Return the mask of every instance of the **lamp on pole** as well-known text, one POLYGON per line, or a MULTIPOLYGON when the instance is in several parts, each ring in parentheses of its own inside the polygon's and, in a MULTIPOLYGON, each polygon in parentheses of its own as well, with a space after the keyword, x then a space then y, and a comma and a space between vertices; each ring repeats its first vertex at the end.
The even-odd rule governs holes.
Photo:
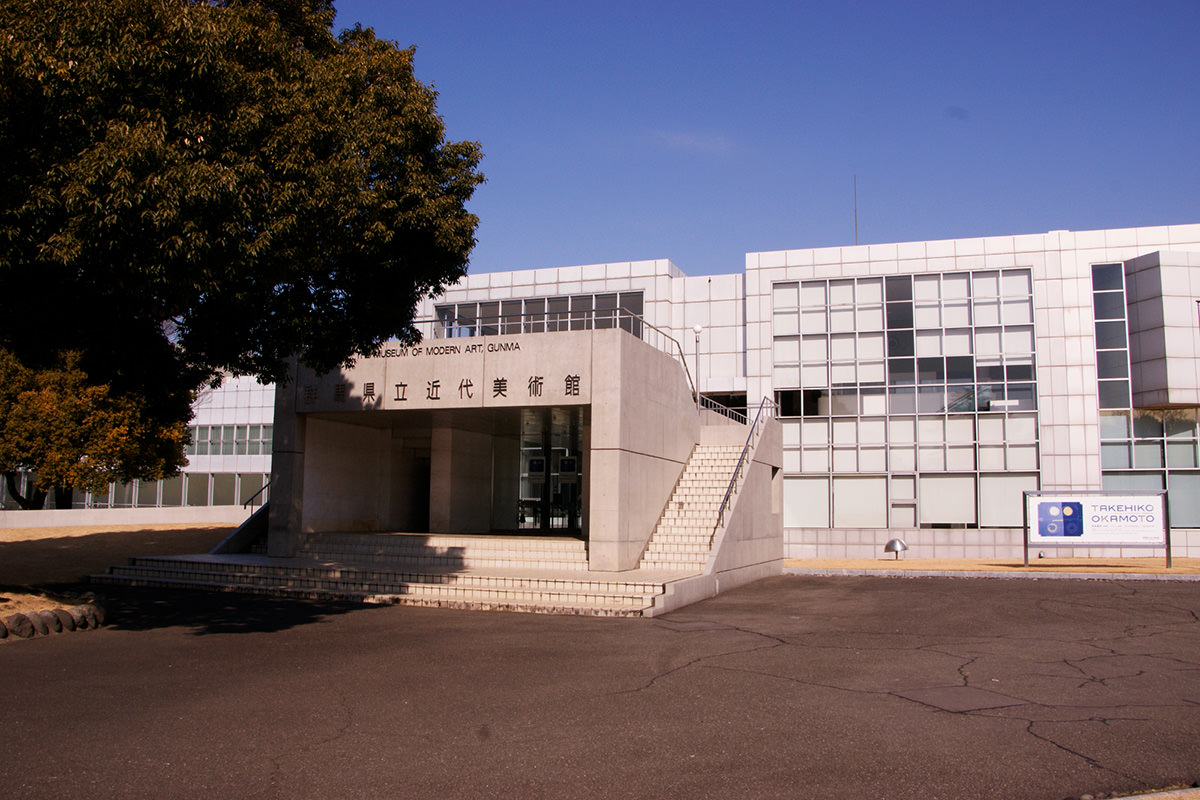
POLYGON ((700 409, 700 392, 699 385, 700 381, 699 360, 699 350, 700 336, 703 329, 700 324, 696 324, 693 328, 695 347, 695 380, 696 402, 697 413, 700 409))

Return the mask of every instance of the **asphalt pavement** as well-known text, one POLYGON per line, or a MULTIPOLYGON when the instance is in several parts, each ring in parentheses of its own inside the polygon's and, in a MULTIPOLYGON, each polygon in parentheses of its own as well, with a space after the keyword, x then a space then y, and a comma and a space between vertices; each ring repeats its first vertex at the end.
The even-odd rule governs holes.
POLYGON ((7 733, 0 769, 0 796, 8 798, 660 798, 1094 798, 1192 785, 1200 779, 1200 584, 1166 582, 787 576, 753 584, 657 619, 606 619, 284 601, 236 595, 126 590, 108 597, 109 624, 100 630, 0 643, 0 729, 7 733))

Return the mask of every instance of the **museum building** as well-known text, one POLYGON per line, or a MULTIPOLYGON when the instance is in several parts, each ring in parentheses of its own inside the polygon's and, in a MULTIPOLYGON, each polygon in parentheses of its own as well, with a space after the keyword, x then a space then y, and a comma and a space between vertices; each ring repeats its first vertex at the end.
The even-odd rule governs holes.
POLYGON ((1200 224, 748 253, 743 272, 689 277, 665 259, 473 274, 418 309, 424 341, 408 348, 397 345, 341 374, 315 376, 298 369, 294 382, 276 392, 274 419, 222 394, 241 391, 256 408, 267 403, 236 380, 207 398, 192 465, 179 483, 113 488, 109 498, 87 498, 95 506, 235 503, 261 488, 269 460, 273 553, 288 554, 305 530, 557 531, 587 540, 592 568, 619 571, 636 567, 689 456, 718 416, 744 429, 762 406, 778 423, 780 455, 765 496, 781 519, 781 558, 878 557, 886 540, 902 537, 912 557, 1016 557, 1022 552, 1023 492, 1165 491, 1176 555, 1200 555, 1200 462, 1197 451, 1200 398, 1200 224), (246 467, 223 468, 241 446, 246 467))

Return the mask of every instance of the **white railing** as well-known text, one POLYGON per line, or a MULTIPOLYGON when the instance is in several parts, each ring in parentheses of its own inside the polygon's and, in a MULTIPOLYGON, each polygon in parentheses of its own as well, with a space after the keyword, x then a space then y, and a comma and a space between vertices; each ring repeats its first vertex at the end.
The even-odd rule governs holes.
POLYGON ((413 325, 420 334, 423 340, 533 334, 586 330, 621 329, 677 360, 684 370, 692 397, 696 397, 697 390, 681 346, 677 340, 664 330, 648 322, 642 317, 623 308, 610 309, 597 309, 586 312, 547 312, 533 316, 522 314, 479 316, 463 319, 449 316, 414 320, 413 325))

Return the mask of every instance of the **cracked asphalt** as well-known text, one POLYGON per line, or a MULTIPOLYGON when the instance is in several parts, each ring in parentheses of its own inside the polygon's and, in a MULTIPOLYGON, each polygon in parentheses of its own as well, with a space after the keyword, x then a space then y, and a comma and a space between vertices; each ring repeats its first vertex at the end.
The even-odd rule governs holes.
POLYGON ((229 595, 125 590, 109 599, 110 625, 99 631, 0 644, 0 726, 8 734, 0 767, 0 794, 8 798, 376 798, 583 797, 1044 798, 1053 800, 1191 786, 1200 776, 1200 584, 1164 582, 783 576, 757 583, 657 619, 627 620, 306 603, 229 595))

